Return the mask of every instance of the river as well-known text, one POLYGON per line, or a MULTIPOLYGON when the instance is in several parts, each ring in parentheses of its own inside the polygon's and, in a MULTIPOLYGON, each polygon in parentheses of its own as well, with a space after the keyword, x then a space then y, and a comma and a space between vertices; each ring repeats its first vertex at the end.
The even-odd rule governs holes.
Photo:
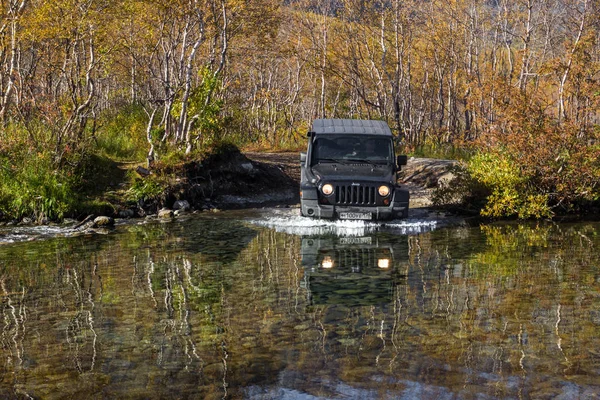
POLYGON ((0 295, 2 300, 0 364, 0 398, 87 399, 99 398, 296 399, 380 399, 595 398, 600 392, 600 223, 501 223, 478 226, 445 226, 444 221, 412 219, 385 224, 316 222, 296 216, 297 209, 232 211, 194 215, 170 222, 147 221, 119 225, 107 235, 73 235, 63 228, 3 231, 0 241, 0 295))

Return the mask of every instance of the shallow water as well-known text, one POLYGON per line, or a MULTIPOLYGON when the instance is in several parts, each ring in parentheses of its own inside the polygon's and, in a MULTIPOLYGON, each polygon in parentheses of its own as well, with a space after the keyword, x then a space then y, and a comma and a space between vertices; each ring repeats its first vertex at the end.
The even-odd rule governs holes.
POLYGON ((154 222, 118 226, 110 234, 70 236, 67 231, 37 235, 20 232, 22 242, 0 244, 0 294, 3 306, 0 333, 0 398, 247 398, 251 399, 424 398, 591 398, 600 394, 600 224, 501 224, 476 227, 442 227, 444 220, 416 219, 379 224, 356 222, 332 223, 307 220, 286 209, 205 214, 167 223, 154 222))

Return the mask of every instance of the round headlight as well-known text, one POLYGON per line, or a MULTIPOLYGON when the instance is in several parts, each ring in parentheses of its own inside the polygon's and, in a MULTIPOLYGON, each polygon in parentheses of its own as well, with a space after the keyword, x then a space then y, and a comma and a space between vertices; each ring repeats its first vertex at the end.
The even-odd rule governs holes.
POLYGON ((332 257, 330 256, 325 256, 322 262, 321 266, 325 269, 329 269, 333 268, 334 264, 334 261, 332 257))
POLYGON ((390 193, 390 189, 388 186, 384 185, 383 185, 379 187, 378 190, 379 195, 383 197, 387 197, 390 193))
POLYGON ((333 192, 333 186, 330 184, 324 184, 321 189, 323 194, 327 196, 331 195, 333 192))

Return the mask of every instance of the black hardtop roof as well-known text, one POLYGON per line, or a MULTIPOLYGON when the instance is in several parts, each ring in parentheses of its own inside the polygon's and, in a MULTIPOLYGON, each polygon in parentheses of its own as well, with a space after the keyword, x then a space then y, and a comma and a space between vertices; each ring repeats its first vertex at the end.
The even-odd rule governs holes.
POLYGON ((363 134, 387 136, 392 136, 391 130, 385 121, 375 120, 342 119, 341 119, 317 119, 313 121, 312 131, 316 134, 363 134))

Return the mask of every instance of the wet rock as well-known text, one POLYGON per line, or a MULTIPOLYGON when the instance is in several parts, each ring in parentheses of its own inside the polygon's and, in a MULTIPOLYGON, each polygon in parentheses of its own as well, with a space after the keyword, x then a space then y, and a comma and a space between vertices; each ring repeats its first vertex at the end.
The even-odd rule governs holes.
POLYGON ((451 182, 451 181, 455 179, 456 175, 451 172, 446 172, 440 176, 437 182, 437 185, 440 186, 448 186, 451 182))
POLYGON ((174 214, 173 210, 169 209, 161 209, 158 213, 158 218, 166 219, 170 218, 174 218, 174 214))
POLYGON ((92 214, 93 215, 88 215, 85 219, 78 223, 73 227, 73 229, 82 230, 91 227, 93 224, 93 220, 95 216, 92 214))
POLYGON ((190 203, 186 200, 179 200, 174 202, 173 209, 176 210, 189 211, 191 208, 190 203))
POLYGON ((241 169, 249 175, 252 176, 256 175, 256 174, 258 171, 257 170, 251 162, 248 162, 240 164, 241 169))
POLYGON ((129 209, 127 209, 119 211, 118 216, 121 218, 131 218, 135 216, 135 212, 133 210, 129 209))
POLYGON ((145 177, 151 174, 151 172, 147 169, 140 166, 139 165, 136 169, 136 172, 141 176, 145 177))
POLYGON ((186 214, 188 212, 185 210, 181 209, 179 210, 175 210, 174 213, 175 216, 178 216, 186 214))
POLYGON ((115 221, 112 217, 104 216, 100 216, 94 219, 94 227, 107 227, 114 226, 115 221))
POLYGON ((23 218, 19 224, 20 225, 31 225, 33 221, 31 218, 26 217, 24 218, 23 218))

